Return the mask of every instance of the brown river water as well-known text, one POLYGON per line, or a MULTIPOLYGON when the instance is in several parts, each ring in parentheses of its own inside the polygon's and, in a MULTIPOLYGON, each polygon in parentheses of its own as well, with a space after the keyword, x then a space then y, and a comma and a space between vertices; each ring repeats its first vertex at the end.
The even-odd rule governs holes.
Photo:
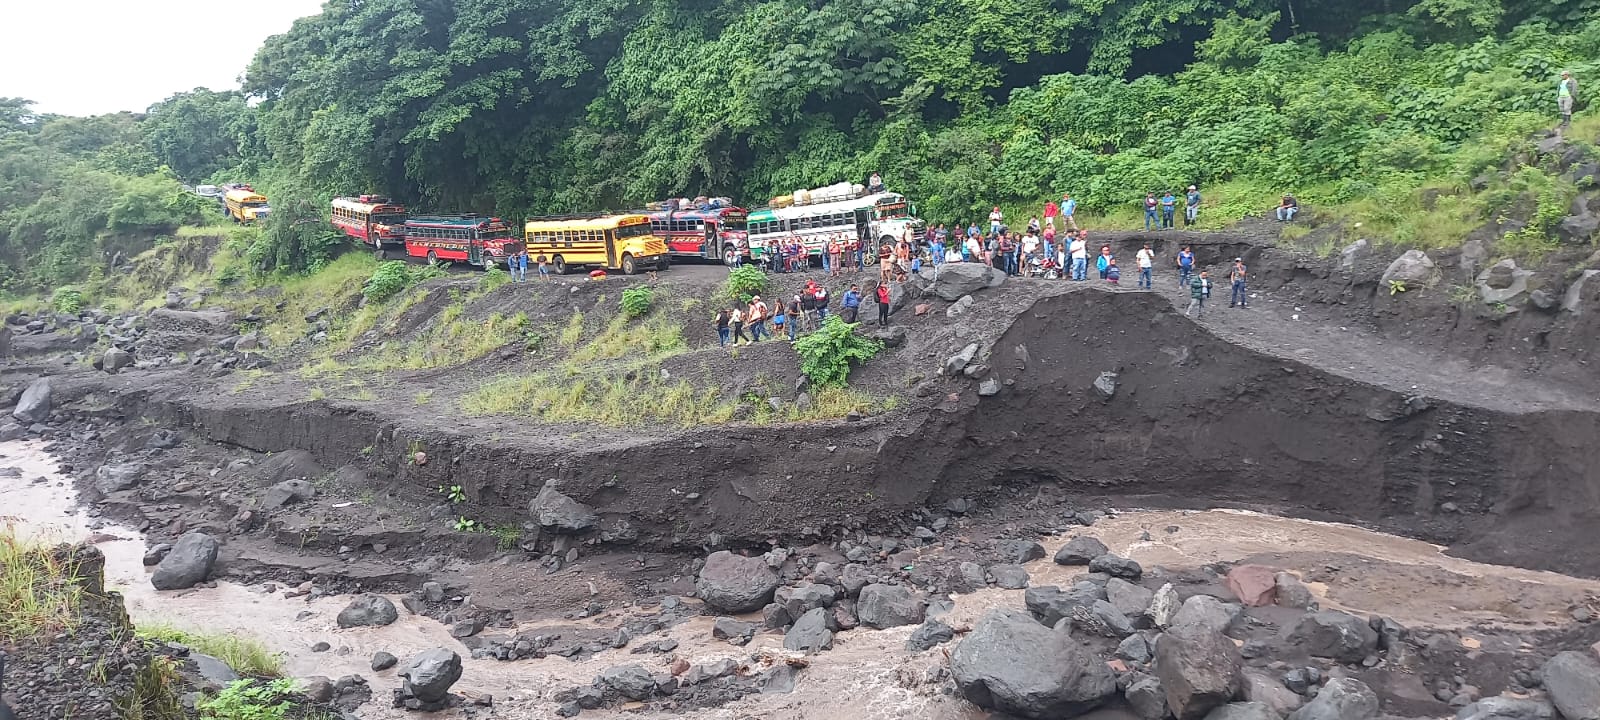
MULTIPOLYGON (((389 690, 398 686, 393 669, 374 673, 368 665, 372 653, 382 650, 401 657, 439 645, 461 653, 466 671, 454 691, 494 696, 494 716, 534 720, 557 717, 550 697, 562 689, 588 683, 606 667, 637 662, 657 671, 665 665, 658 656, 605 653, 578 663, 560 657, 510 662, 476 659, 436 621, 402 612, 401 619, 388 627, 341 629, 333 621, 347 598, 290 599, 257 587, 218 582, 217 587, 173 592, 154 591, 142 562, 145 542, 138 531, 113 525, 95 527, 72 487, 37 441, 0 443, 0 467, 20 468, 22 478, 0 477, 0 522, 8 522, 27 535, 50 541, 82 541, 97 533, 117 538, 96 543, 107 557, 107 585, 122 592, 135 624, 161 623, 193 631, 251 636, 283 654, 285 672, 296 677, 359 674, 369 678, 374 699, 358 711, 364 719, 414 717, 388 707, 389 690), (332 644, 332 652, 312 653, 310 647, 321 640, 332 644)), ((1510 628, 1540 628, 1564 620, 1567 608, 1600 591, 1600 582, 1466 561, 1444 555, 1438 546, 1341 524, 1296 520, 1245 511, 1127 511, 1087 529, 1114 551, 1150 567, 1184 568, 1251 558, 1301 574, 1326 607, 1386 614, 1405 624, 1452 628, 1485 623, 1510 628)), ((859 630, 838 634, 833 650, 812 657, 794 693, 750 696, 718 708, 653 712, 584 711, 582 717, 692 717, 710 720, 855 718, 861 720, 979 720, 987 715, 922 679, 945 660, 941 648, 915 655, 902 649, 911 627, 883 631, 859 630)), ((730 656, 745 662, 757 656, 773 662, 787 655, 779 635, 760 635, 743 649, 710 639, 710 618, 699 618, 666 631, 681 644, 676 654, 696 664, 730 656)), ((1022 591, 990 590, 954 597, 955 609, 943 619, 954 627, 969 626, 991 606, 1022 607, 1022 591)), ((1079 570, 1057 566, 1047 559, 1028 564, 1034 585, 1070 584, 1079 570)), ((1051 555, 1066 538, 1039 538, 1051 555)), ((1093 720, 1122 720, 1122 713, 1104 712, 1089 716, 1093 720)))

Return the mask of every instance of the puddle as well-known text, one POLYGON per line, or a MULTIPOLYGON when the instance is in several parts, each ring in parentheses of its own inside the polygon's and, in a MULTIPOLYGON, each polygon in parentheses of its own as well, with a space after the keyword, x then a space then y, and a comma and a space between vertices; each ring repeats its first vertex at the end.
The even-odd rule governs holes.
MULTIPOLYGON (((590 682, 603 668, 637 662, 656 672, 665 666, 660 656, 610 652, 579 662, 558 658, 504 662, 476 659, 437 622, 403 613, 399 622, 384 628, 339 629, 333 620, 349 598, 325 598, 311 603, 224 581, 213 588, 174 592, 154 591, 142 562, 144 542, 137 530, 95 523, 77 504, 76 494, 38 442, 0 443, 0 465, 21 468, 22 478, 0 477, 0 509, 23 533, 49 540, 82 541, 101 533, 98 547, 107 555, 107 584, 124 593, 128 610, 136 624, 162 623, 189 630, 251 636, 284 655, 286 673, 297 677, 359 674, 369 679, 375 699, 358 711, 366 719, 416 717, 388 707, 395 671, 371 672, 370 654, 382 650, 402 658, 431 647, 449 647, 462 655, 466 671, 454 691, 494 696, 494 715, 509 718, 554 718, 556 706, 548 698, 561 689, 590 682), (327 653, 311 653, 309 647, 324 640, 334 648, 327 653)), ((1445 556, 1437 546, 1348 526, 1233 511, 1125 513, 1082 530, 1149 567, 1187 567, 1252 558, 1302 575, 1329 607, 1386 614, 1404 623, 1449 627, 1479 622, 1528 629, 1559 622, 1569 607, 1588 595, 1600 595, 1600 583, 1548 573, 1479 564, 1445 556)), ((885 631, 857 631, 838 634, 833 650, 815 657, 792 695, 754 695, 719 708, 655 712, 585 711, 582 717, 703 718, 710 720, 849 718, 880 720, 915 717, 927 720, 980 720, 986 714, 921 682, 928 672, 944 662, 942 648, 912 656, 902 649, 909 627, 885 631)), ((667 632, 681 644, 677 654, 696 664, 727 656, 745 660, 755 653, 783 654, 780 635, 762 635, 740 649, 710 638, 711 618, 697 618, 667 632)), ((991 606, 1022 607, 1022 591, 989 590, 958 597, 947 623, 968 627, 991 606)), ((1047 559, 1028 564, 1034 585, 1070 584, 1081 569, 1058 567, 1047 559)), ((1051 555, 1067 540, 1066 536, 1041 539, 1051 555)), ((1119 720, 1120 713, 1098 713, 1098 720, 1119 720)), ((615 626, 616 616, 595 621, 598 626, 615 626)), ((458 717, 459 710, 433 716, 458 717)))

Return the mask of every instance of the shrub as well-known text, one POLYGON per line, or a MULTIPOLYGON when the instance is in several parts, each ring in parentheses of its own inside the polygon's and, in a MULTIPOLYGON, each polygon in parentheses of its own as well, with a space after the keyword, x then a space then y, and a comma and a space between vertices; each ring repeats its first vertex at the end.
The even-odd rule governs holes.
POLYGON ((218 720, 283 720, 294 707, 293 698, 298 691, 297 682, 291 679, 278 679, 264 684, 248 679, 240 679, 232 682, 213 698, 203 699, 195 704, 202 718, 218 720))
POLYGON ((486 292, 492 291, 502 286, 511 282, 511 274, 497 265, 489 268, 479 277, 479 284, 481 289, 486 292))
POLYGON ((769 292, 770 285, 768 276, 761 268, 751 265, 746 265, 732 271, 725 282, 722 294, 727 300, 734 302, 747 303, 751 297, 769 292))
MULTIPOLYGON (((445 275, 445 270, 430 265, 414 268, 404 261, 395 260, 382 262, 363 286, 363 293, 370 301, 382 302, 412 286, 427 280, 445 275)), ((500 274, 509 280, 509 275, 501 270, 500 274)), ((491 278, 483 282, 492 282, 491 278)), ((489 285, 490 289, 497 286, 489 285)))
POLYGON ((882 343, 854 334, 855 325, 844 322, 839 316, 831 316, 819 330, 798 340, 794 347, 801 358, 801 371, 816 387, 837 387, 846 385, 852 365, 864 364, 883 349, 882 343))
POLYGON ((79 289, 72 287, 60 287, 53 293, 51 303, 56 312, 74 315, 78 314, 83 308, 83 295, 79 289))
POLYGON ((621 309, 625 316, 635 318, 645 315, 651 310, 653 302, 653 290, 648 287, 624 289, 621 298, 621 309))

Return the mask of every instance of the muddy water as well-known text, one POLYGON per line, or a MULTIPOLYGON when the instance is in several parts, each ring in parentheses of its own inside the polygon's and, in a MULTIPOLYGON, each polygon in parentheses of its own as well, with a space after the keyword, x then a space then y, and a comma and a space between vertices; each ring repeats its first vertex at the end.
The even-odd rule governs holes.
MULTIPOLYGON (((0 443, 0 467, 20 468, 21 478, 0 477, 0 517, 37 538, 66 541, 94 540, 107 557, 107 583, 124 593, 130 614, 137 624, 162 623, 190 630, 251 636, 284 655, 286 672, 295 676, 362 674, 372 683, 375 698, 359 713, 366 718, 406 717, 386 704, 396 671, 371 672, 369 656, 380 649, 402 657, 438 645, 461 652, 467 669, 455 689, 465 695, 492 694, 496 717, 556 718, 550 696, 564 688, 587 683, 606 667, 637 662, 660 671, 661 658, 618 651, 579 662, 556 658, 508 663, 475 659, 435 621, 403 614, 399 622, 384 628, 339 629, 333 620, 347 600, 328 598, 310 602, 222 581, 212 588, 175 592, 154 591, 142 562, 144 539, 133 529, 96 524, 77 503, 76 494, 38 443, 0 443), (334 649, 320 654, 309 651, 316 642, 328 642, 334 649)), ((1148 567, 1190 568, 1214 562, 1253 559, 1301 574, 1326 606, 1391 615, 1404 623, 1447 627, 1481 623, 1531 629, 1552 623, 1588 594, 1600 594, 1600 583, 1552 574, 1479 564, 1448 557, 1436 546, 1347 526, 1232 511, 1129 512, 1084 530, 1148 567)), ((696 717, 710 720, 852 718, 875 720, 915 717, 930 720, 975 720, 985 715, 923 680, 944 661, 941 649, 915 655, 902 650, 911 628, 840 633, 832 651, 813 657, 794 694, 751 696, 720 708, 656 713, 626 712, 627 717, 696 717)), ((677 654, 697 664, 725 657, 771 663, 784 656, 780 636, 763 635, 742 649, 710 639, 710 618, 701 618, 668 631, 681 644, 677 654)), ((960 629, 994 606, 1021 607, 1022 591, 991 590, 958 597, 947 622, 960 629)), ((1079 571, 1054 565, 1047 559, 1032 563, 1033 585, 1069 584, 1079 571)), ((616 625, 622 618, 616 614, 594 620, 600 626, 616 625)), ((1052 555, 1066 538, 1043 538, 1052 555)), ((608 717, 604 712, 586 711, 583 717, 608 717)), ((1105 712, 1099 720, 1115 720, 1120 716, 1105 712)))

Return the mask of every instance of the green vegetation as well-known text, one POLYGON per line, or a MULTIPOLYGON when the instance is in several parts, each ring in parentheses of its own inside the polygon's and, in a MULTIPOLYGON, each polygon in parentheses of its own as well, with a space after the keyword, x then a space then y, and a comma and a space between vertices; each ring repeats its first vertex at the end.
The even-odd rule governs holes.
POLYGON ((765 293, 769 293, 770 287, 768 275, 760 268, 753 265, 744 265, 732 271, 722 287, 721 298, 731 303, 748 303, 752 297, 765 293))
POLYGON ((818 330, 795 341, 794 347, 801 359, 801 372, 817 387, 842 387, 846 385, 852 366, 865 363, 883 349, 883 343, 858 335, 854 332, 856 324, 846 323, 839 315, 829 317, 818 330))
POLYGON ((8 524, 0 523, 0 640, 8 644, 46 637, 76 628, 82 595, 75 567, 61 553, 22 537, 8 524))
POLYGON ((653 290, 648 286, 624 289, 621 298, 621 309, 624 316, 630 318, 642 317, 650 312, 653 302, 653 290))
POLYGON ((401 260, 381 262, 363 286, 363 293, 369 301, 382 302, 430 277, 436 276, 437 269, 430 266, 415 267, 401 260))
POLYGON ((205 698, 195 704, 201 718, 208 720, 284 720, 296 706, 295 698, 299 690, 297 681, 290 679, 279 679, 264 683, 250 679, 241 679, 233 682, 213 697, 205 698))
POLYGON ((278 677, 282 672, 282 656, 270 650, 262 643, 252 638, 239 636, 185 631, 169 625, 150 624, 138 627, 136 634, 141 638, 154 641, 179 643, 199 652, 219 659, 242 676, 261 677, 278 677))
POLYGON ((170 659, 162 656, 152 656, 148 665, 141 668, 135 674, 133 690, 129 697, 120 699, 116 704, 122 720, 170 720, 186 717, 174 688, 183 687, 183 682, 176 663, 170 659))

